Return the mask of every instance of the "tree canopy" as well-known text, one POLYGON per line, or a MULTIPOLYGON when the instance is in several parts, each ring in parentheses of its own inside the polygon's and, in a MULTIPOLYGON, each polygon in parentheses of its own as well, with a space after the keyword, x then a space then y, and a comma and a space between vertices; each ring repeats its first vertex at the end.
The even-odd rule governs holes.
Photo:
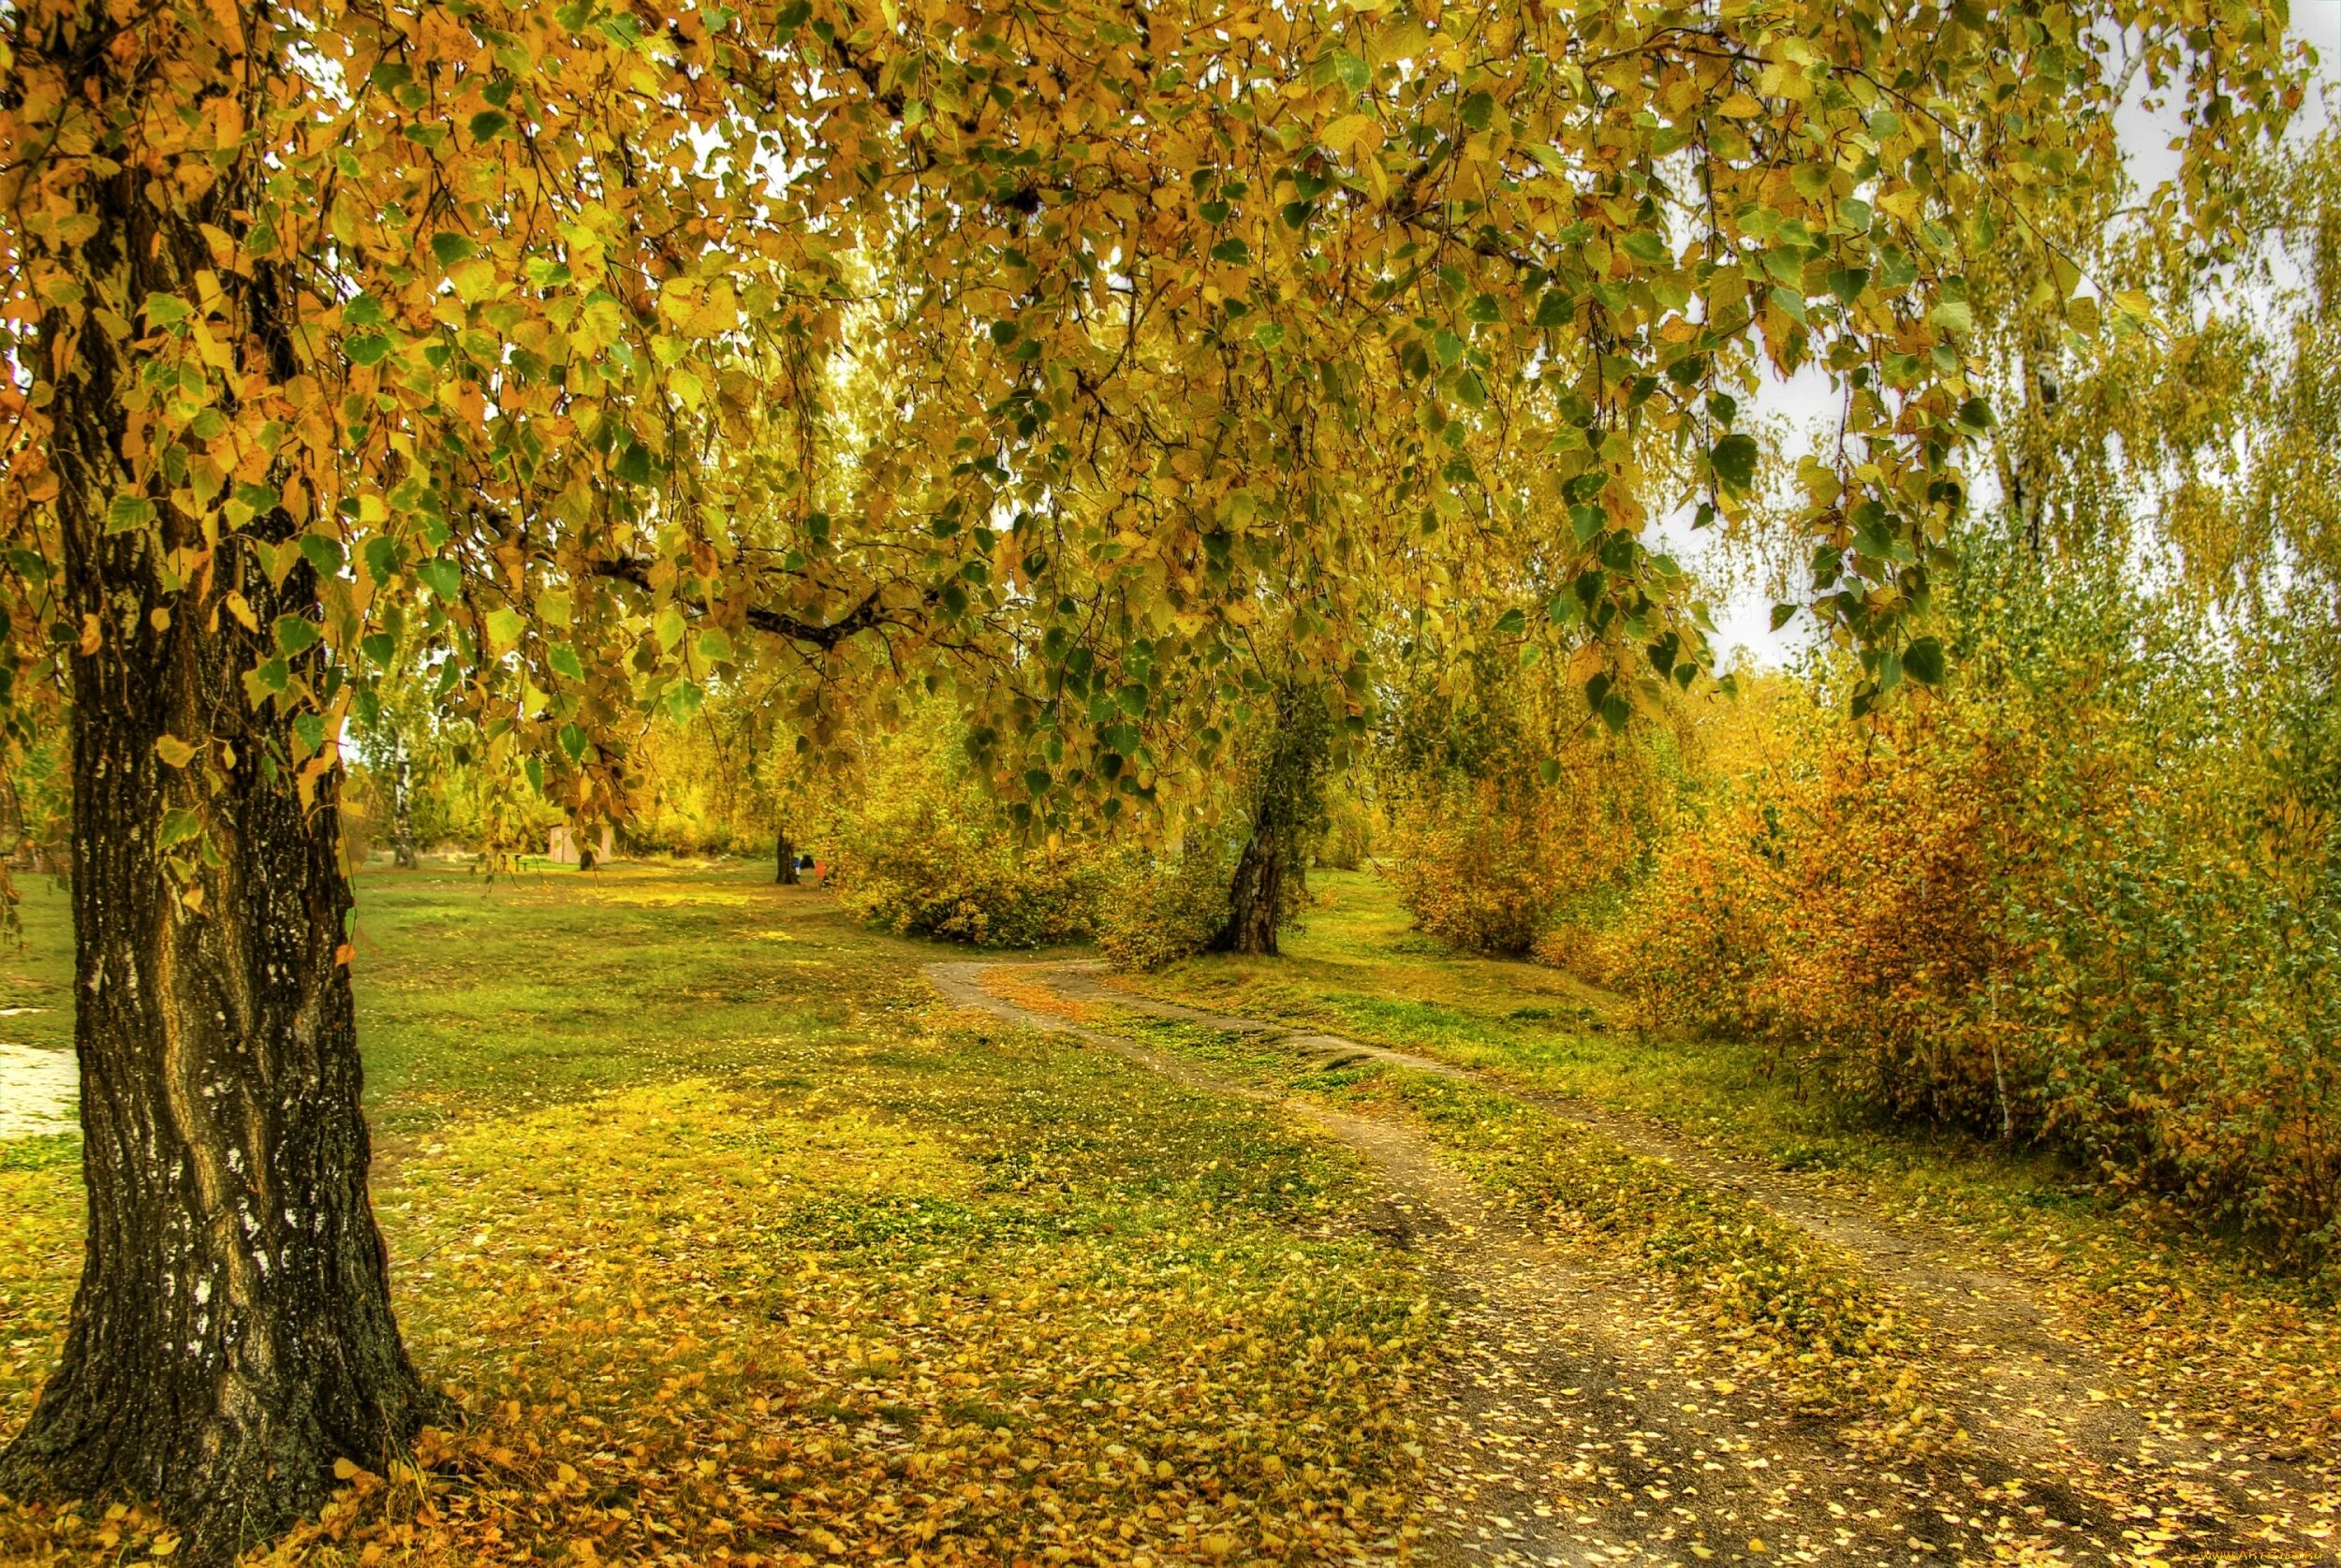
MULTIPOLYGON (((1848 388, 1843 441, 1804 473, 1822 617, 1870 644, 1890 684, 1963 486, 1955 453, 1991 417, 1969 378, 1970 271, 2032 254, 2059 330, 2110 330, 2137 301, 2095 300, 2063 249, 2113 174, 2113 27, 2149 78, 2192 105, 2186 194, 2214 213, 2231 172, 2299 95, 2270 5, 1622 4, 1384 7, 600 7, 582 2, 419 7, 171 6, 130 27, 99 7, 19 6, 8 67, 13 357, 23 399, 8 454, 19 663, 132 635, 94 605, 66 616, 51 593, 61 493, 93 481, 105 532, 139 535, 194 615, 251 613, 203 598, 223 549, 249 550, 272 579, 308 564, 317 608, 277 619, 248 692, 295 717, 294 766, 316 777, 383 666, 420 635, 443 689, 523 731, 575 804, 613 799, 604 732, 627 711, 688 706, 753 641, 830 675, 858 663, 944 670, 990 693, 1009 789, 1145 790, 1164 763, 1145 725, 1207 729, 1216 683, 1171 678, 1238 652, 1269 592, 1295 598, 1292 631, 1335 669, 1356 657, 1359 603, 1385 592, 1439 609, 1460 564, 1487 549, 1537 561, 1554 617, 1589 627, 1597 707, 1705 660, 1700 619, 1648 524, 1675 507, 1736 506, 1763 455, 1737 418, 1765 371, 1822 364, 1848 388), (77 455, 54 444, 54 390, 85 372, 94 336, 125 354, 121 449, 77 455), (169 251, 169 286, 125 290, 125 246, 169 251), (83 73, 103 54, 124 87, 93 99, 83 73)), ((199 782, 206 736, 181 735, 164 752, 199 782)))

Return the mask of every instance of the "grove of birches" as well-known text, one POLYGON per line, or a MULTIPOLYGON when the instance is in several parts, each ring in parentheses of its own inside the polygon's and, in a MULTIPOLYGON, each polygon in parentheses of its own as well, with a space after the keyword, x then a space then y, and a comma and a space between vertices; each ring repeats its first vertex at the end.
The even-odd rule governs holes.
POLYGON ((11 849, 0 1033, 51 1015, 79 1083, 64 1132, 0 1146, 0 1560, 31 1562, 2329 1561, 2339 1527, 2341 1208, 2341 164, 2310 0, 0 0, 0 825, 11 849), (1657 1471, 1660 1438, 1520 1437, 1512 1469, 1456 1458, 1509 1365, 1566 1413, 1595 1376, 1552 1370, 1597 1341, 1652 1370, 1677 1335, 1684 1412, 1748 1388, 1801 1423, 1742 1503, 1701 1473, 1772 1431, 1765 1410, 1657 1471), (2026 1299, 2090 1401, 2138 1412, 2147 1459, 2083 1424, 2025 1447, 1958 1380, 2015 1345, 1980 1284, 1931 1318, 1924 1273, 1864 1227, 1910 1223, 2026 1299), (683 942, 698 888, 732 909, 655 983, 610 942, 683 942), (631 975, 680 1045, 639 1072, 617 1062, 631 975), (557 1034, 568 1087, 464 1098, 557 1034), (507 1182, 552 1227, 493 1290, 507 1182), (1536 1366, 1485 1320, 1507 1290, 1556 1314, 1536 1366), (1840 1502, 1877 1474, 1936 1499, 1888 1530, 1840 1502), (1248 1375, 1267 1414, 1164 1437, 1248 1375), (418 1045, 419 1009, 494 985, 504 1000, 418 1045), (767 1021, 709 1021, 761 985, 767 1021))

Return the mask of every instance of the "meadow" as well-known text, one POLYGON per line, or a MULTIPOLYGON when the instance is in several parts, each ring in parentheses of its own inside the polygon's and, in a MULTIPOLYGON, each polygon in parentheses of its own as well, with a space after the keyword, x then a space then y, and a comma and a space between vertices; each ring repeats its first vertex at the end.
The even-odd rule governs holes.
MULTIPOLYGON (((1533 1561, 2150 1561, 2165 1551, 2263 1548, 2314 1561, 2331 1528, 2330 1438, 2341 1415, 2330 1305, 2242 1243, 1984 1144, 1898 1131, 1774 1071, 1758 1051, 1645 1036, 1608 994, 1552 969, 1464 955, 1418 934, 1375 873, 1321 872, 1283 958, 1204 957, 1142 979, 1099 973, 1078 948, 975 960, 981 1009, 938 990, 929 968, 965 952, 872 932, 816 887, 777 887, 755 866, 649 862, 484 877, 437 862, 361 874, 356 957, 377 1204, 409 1350, 467 1416, 377 1471, 347 1464, 334 1502, 265 1558, 281 1563, 1533 1561)), ((77 1140, 66 1136, 0 1144, 0 1430, 18 1425, 58 1351, 80 1259, 77 1140)), ((177 1546, 163 1521, 130 1502, 0 1512, 0 1551, 27 1563, 154 1561, 177 1546)), ((0 981, 51 1010, 19 1019, 44 1045, 66 1036, 62 897, 37 887, 0 981)))

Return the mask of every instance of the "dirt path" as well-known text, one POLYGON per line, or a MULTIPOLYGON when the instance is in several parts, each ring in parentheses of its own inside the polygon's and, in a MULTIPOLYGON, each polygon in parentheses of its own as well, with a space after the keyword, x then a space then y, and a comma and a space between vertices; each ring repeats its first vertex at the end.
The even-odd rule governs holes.
MULTIPOLYGON (((1070 1034, 1201 1090, 1269 1101, 1348 1145, 1369 1163, 1383 1188, 1373 1224, 1393 1243, 1420 1250, 1456 1308, 1454 1364, 1434 1409, 1427 1560, 1461 1563, 1877 1562, 2207 1561, 2334 1561, 2305 1531, 2332 1526, 2332 1498, 2309 1495, 2319 1478, 2242 1453, 2113 1398, 2120 1380, 2026 1286, 1936 1232, 1881 1223, 1805 1180, 1725 1159, 1641 1119, 1495 1085, 1709 1185, 1727 1189, 1849 1251, 1921 1324, 1971 1443, 1945 1459, 1874 1464, 1844 1447, 1828 1423, 1791 1414, 1768 1386, 1735 1382, 1728 1358, 1678 1311, 1669 1289, 1626 1264, 1547 1242, 1475 1187, 1412 1130, 1226 1080, 1198 1062, 987 990, 982 961, 930 964, 928 975, 950 1001, 1020 1026, 1070 1034)), ((1244 1033, 1322 1065, 1370 1060, 1461 1079, 1481 1075, 1411 1053, 1129 994, 1101 985, 1096 965, 1016 966, 1057 998, 1244 1033)))

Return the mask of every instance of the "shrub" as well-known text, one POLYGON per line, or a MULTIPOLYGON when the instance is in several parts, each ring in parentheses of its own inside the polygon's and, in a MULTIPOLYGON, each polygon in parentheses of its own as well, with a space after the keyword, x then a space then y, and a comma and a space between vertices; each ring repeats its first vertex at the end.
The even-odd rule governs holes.
POLYGON ((847 908, 879 928, 896 932, 991 946, 1033 947, 1085 939, 1093 933, 1108 868, 1092 846, 1055 841, 1035 843, 1018 830, 950 753, 949 737, 910 735, 879 747, 856 804, 829 830, 831 878, 847 908))
POLYGON ((1515 957, 1527 953, 1552 920, 1568 884, 1550 796, 1540 790, 1509 790, 1496 780, 1452 779, 1434 782, 1414 793, 1400 806, 1392 836, 1396 857, 1391 872, 1418 929, 1457 946, 1515 957))
POLYGON ((1774 712, 1770 764, 1717 780, 1663 848, 1602 946, 1648 1020, 1771 1043, 1780 1058, 1892 1114, 2034 1140, 2072 1153, 2113 1185, 2164 1192, 2260 1234, 2305 1262, 2332 1258, 2341 1199, 2341 898, 2319 771, 2294 777, 2284 758, 2326 755, 2315 736, 2341 698, 2244 700, 2232 667, 2194 654, 2189 633, 2126 588, 2119 561, 2094 574, 1992 558, 1987 550, 1955 608, 1962 682, 1944 696, 1852 722, 1828 671, 1808 677, 1809 700, 1774 712))
POLYGON ((1145 970, 1157 969, 1207 950, 1218 941, 1230 920, 1229 887, 1240 843, 1231 832, 1211 831, 1191 836, 1183 853, 1166 858, 1140 849, 1126 852, 1119 860, 1097 921, 1097 939, 1100 949, 1118 966, 1145 970))
POLYGON ((1486 682, 1472 711, 1458 714, 1442 704, 1419 704, 1407 723, 1455 737, 1441 746, 1402 737, 1391 780, 1392 875, 1419 930, 1459 946, 1503 956, 1527 955, 1558 928, 1610 901, 1646 856, 1672 790, 1673 743, 1668 732, 1642 724, 1621 736, 1583 726, 1582 696, 1486 682), (1578 716, 1564 719, 1556 711, 1571 700, 1578 716))

